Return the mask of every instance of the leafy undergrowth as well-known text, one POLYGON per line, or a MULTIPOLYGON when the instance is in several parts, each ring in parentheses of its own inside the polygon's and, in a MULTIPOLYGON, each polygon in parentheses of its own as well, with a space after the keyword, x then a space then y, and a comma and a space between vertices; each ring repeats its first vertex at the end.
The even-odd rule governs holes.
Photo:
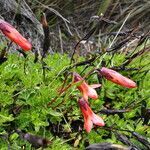
MULTIPOLYGON (((67 55, 54 54, 44 59, 45 63, 47 64, 44 75, 41 63, 34 63, 34 56, 29 54, 27 59, 16 54, 11 54, 8 60, 0 66, 0 140, 0 149, 3 150, 10 148, 15 150, 18 149, 31 149, 34 141, 27 142, 22 136, 25 133, 29 133, 33 135, 45 138, 50 141, 46 149, 62 150, 83 149, 90 144, 94 143, 109 142, 111 143, 138 147, 140 149, 149 149, 148 144, 143 142, 150 142, 149 114, 150 102, 150 76, 149 69, 147 64, 149 63, 148 54, 146 54, 136 59, 128 66, 129 70, 119 70, 120 73, 134 80, 137 84, 137 88, 131 89, 124 88, 102 78, 95 73, 87 76, 86 81, 91 84, 96 83, 102 83, 102 87, 97 89, 99 96, 100 97, 96 100, 89 99, 93 111, 101 116, 104 120, 106 125, 103 127, 94 127, 90 133, 86 133, 83 127, 84 121, 77 102, 81 94, 74 85, 69 88, 63 93, 59 92, 63 84, 64 79, 66 81, 64 85, 65 87, 71 83, 72 79, 71 75, 67 74, 67 70, 78 72, 81 76, 88 75, 93 66, 86 67, 82 66, 70 69, 70 60, 67 55), (115 114, 111 112, 107 110, 114 110, 115 114), (18 130, 20 130, 22 134, 19 134, 18 130), (103 112, 105 108, 107 112, 103 112), (118 110, 122 111, 117 113, 118 110)), ((124 54, 115 54, 113 58, 110 56, 100 57, 92 63, 93 65, 99 67, 105 62, 108 66, 106 67, 119 66, 123 62, 125 58, 124 54), (111 65, 107 64, 111 59, 111 65)), ((81 60, 85 60, 82 57, 81 60)))

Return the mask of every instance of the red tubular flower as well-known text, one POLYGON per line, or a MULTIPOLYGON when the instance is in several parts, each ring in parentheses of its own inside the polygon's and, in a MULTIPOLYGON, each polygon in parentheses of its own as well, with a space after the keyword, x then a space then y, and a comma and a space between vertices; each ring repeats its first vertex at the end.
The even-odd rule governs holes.
POLYGON ((12 41, 19 45, 23 50, 27 51, 31 49, 32 47, 31 43, 20 34, 14 27, 5 21, 1 19, 0 20, 0 29, 3 33, 5 36, 6 36, 12 41))
POLYGON ((99 116, 95 114, 89 106, 87 102, 87 101, 84 100, 84 98, 80 98, 82 99, 79 99, 78 103, 82 112, 82 113, 84 117, 84 126, 85 130, 89 133, 91 130, 93 126, 93 124, 97 125, 98 126, 103 126, 105 125, 103 119, 99 116))
POLYGON ((98 97, 96 90, 93 88, 97 88, 101 86, 101 84, 98 84, 88 85, 85 81, 79 74, 75 73, 73 73, 74 77, 74 82, 77 83, 75 82, 80 82, 82 83, 78 86, 77 87, 83 95, 83 98, 88 101, 88 97, 92 98, 93 99, 97 99, 98 97))
POLYGON ((110 69, 103 67, 102 68, 100 71, 101 75, 103 76, 107 79, 111 81, 124 87, 130 88, 134 88, 137 87, 136 83, 128 78, 123 76, 117 72, 111 69, 110 69))

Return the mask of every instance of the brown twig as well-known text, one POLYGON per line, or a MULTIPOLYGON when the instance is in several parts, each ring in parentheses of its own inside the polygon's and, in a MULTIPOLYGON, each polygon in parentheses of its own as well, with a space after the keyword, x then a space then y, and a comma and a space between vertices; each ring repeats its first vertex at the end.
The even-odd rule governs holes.
POLYGON ((42 57, 43 59, 46 55, 46 53, 47 53, 50 46, 50 33, 49 28, 46 17, 45 13, 44 12, 41 18, 41 22, 43 27, 44 32, 44 36, 43 49, 42 57))

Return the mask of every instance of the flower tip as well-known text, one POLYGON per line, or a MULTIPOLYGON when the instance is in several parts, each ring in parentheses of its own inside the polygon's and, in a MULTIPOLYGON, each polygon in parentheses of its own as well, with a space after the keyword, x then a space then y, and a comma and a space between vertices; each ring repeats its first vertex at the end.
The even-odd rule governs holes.
POLYGON ((89 133, 91 132, 91 129, 86 129, 85 127, 86 132, 89 133))
POLYGON ((100 127, 101 125, 102 127, 106 125, 105 124, 104 121, 100 123, 100 127))
POLYGON ((21 46, 21 44, 20 47, 22 47, 23 50, 28 51, 32 49, 32 44, 28 42, 27 43, 21 46))
POLYGON ((136 88, 137 86, 138 85, 134 82, 131 84, 130 84, 128 88, 136 88))
POLYGON ((106 125, 105 124, 102 118, 101 119, 98 123, 94 123, 97 125, 102 127, 106 125))

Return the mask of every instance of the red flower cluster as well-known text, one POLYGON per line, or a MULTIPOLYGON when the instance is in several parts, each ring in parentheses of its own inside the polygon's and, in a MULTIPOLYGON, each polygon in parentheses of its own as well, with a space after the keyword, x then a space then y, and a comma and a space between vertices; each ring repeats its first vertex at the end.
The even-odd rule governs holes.
MULTIPOLYGON (((98 95, 95 89, 93 88, 97 88, 101 86, 100 84, 88 85, 84 79, 78 74, 77 73, 73 73, 74 79, 74 83, 80 82, 79 83, 79 85, 77 87, 82 94, 83 96, 83 98, 79 99, 78 102, 80 108, 84 118, 84 126, 85 130, 89 133, 91 130, 94 124, 98 126, 104 126, 105 124, 102 118, 94 113, 90 107, 88 102, 88 98, 97 99, 98 99, 98 95)), ((110 69, 103 67, 99 70, 99 71, 102 76, 108 80, 109 80, 124 87, 130 88, 134 88, 136 87, 136 83, 128 78, 123 76, 117 72, 111 69, 110 69)))
POLYGON ((31 50, 32 46, 30 42, 21 35, 14 27, 5 21, 1 19, 0 20, 0 29, 3 33, 4 35, 8 37, 11 41, 16 43, 18 45, 24 50, 26 51, 31 50))
POLYGON ((92 98, 93 99, 98 99, 98 95, 95 89, 93 88, 97 88, 101 86, 101 84, 88 85, 85 81, 79 74, 75 73, 73 73, 74 77, 74 83, 79 82, 80 84, 80 85, 76 87, 79 89, 83 96, 83 98, 79 99, 78 103, 82 112, 82 113, 84 117, 84 126, 85 130, 89 133, 91 130, 93 126, 93 124, 100 126, 104 126, 104 122, 102 118, 95 114, 90 107, 88 103, 88 97, 92 98))

